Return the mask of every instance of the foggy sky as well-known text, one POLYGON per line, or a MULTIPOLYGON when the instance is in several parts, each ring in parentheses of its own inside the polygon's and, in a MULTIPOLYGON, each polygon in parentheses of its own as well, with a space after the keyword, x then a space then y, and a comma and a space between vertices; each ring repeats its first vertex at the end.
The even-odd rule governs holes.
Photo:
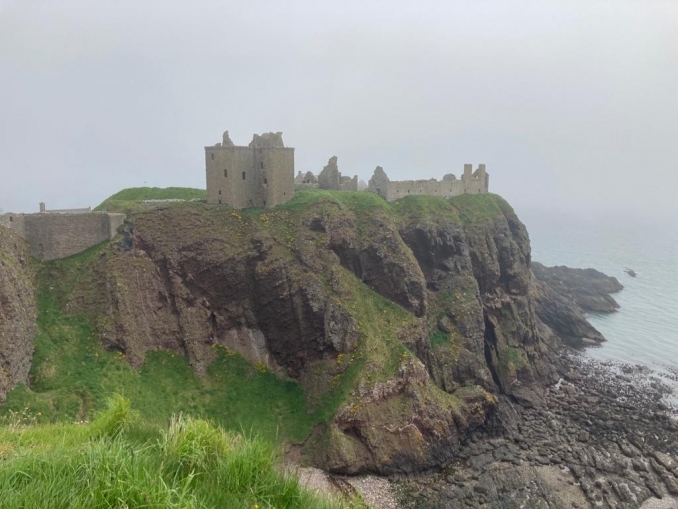
POLYGON ((51 208, 94 206, 119 189, 144 185, 205 187, 204 146, 216 143, 227 128, 236 144, 247 145, 255 132, 282 131, 286 145, 295 147, 296 170, 319 172, 330 156, 337 155, 341 172, 368 180, 377 164, 393 179, 442 177, 446 173, 461 174, 464 162, 487 164, 492 191, 505 197, 519 210, 543 209, 678 212, 678 1, 636 1, 400 1, 170 1, 0 0, 0 209, 33 213, 41 200, 51 208))

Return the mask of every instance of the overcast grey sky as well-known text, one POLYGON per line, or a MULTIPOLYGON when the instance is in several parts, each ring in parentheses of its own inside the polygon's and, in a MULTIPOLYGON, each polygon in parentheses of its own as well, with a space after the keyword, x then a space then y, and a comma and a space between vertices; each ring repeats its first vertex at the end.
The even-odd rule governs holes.
POLYGON ((368 180, 375 166, 381 164, 392 179, 441 177, 450 171, 459 175, 465 162, 486 163, 491 176, 491 190, 504 196, 517 208, 640 209, 678 212, 678 4, 675 0, 451 1, 340 1, 304 0, 274 1, 0 0, 0 208, 20 212, 36 211, 41 199, 51 208, 93 206, 121 188, 146 185, 204 187, 204 146, 217 142, 226 128, 236 144, 248 144, 254 132, 283 131, 285 144, 296 147, 296 169, 318 172, 332 155, 338 155, 340 171, 368 180))

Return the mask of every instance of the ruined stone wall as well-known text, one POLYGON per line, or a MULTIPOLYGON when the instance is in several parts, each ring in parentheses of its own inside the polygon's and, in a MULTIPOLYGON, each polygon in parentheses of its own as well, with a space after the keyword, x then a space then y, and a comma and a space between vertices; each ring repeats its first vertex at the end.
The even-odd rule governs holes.
POLYGON ((295 178, 294 183, 295 190, 307 189, 311 189, 318 188, 318 179, 313 173, 309 171, 303 174, 300 170, 295 178))
POLYGON ((323 169, 318 176, 318 186, 320 189, 335 190, 339 190, 341 185, 341 173, 338 171, 337 156, 333 156, 328 160, 328 164, 323 169))
POLYGON ((461 179, 457 179, 454 175, 448 174, 440 181, 435 179, 425 180, 391 181, 381 167, 376 168, 373 177, 369 180, 368 190, 380 195, 388 201, 393 201, 411 195, 427 195, 447 198, 466 193, 470 194, 487 193, 489 188, 489 177, 486 172, 484 165, 480 165, 476 172, 472 172, 472 165, 468 164, 464 166, 464 172, 461 179))
POLYGON ((321 189, 334 190, 358 191, 358 180, 357 176, 351 177, 342 175, 342 173, 338 171, 337 156, 332 156, 328 161, 328 163, 319 174, 317 178, 318 183, 317 187, 321 189))
POLYGON ((115 236, 118 228, 124 221, 126 215, 101 212, 94 213, 56 214, 45 213, 29 214, 6 214, 2 216, 2 224, 12 229, 25 239, 29 246, 33 257, 44 260, 51 260, 70 256, 99 243, 109 240, 115 236))
POLYGON ((393 181, 389 183, 386 200, 391 201, 404 197, 408 195, 424 195, 439 196, 445 198, 451 197, 466 193, 477 194, 482 192, 486 192, 484 188, 484 182, 478 179, 473 179, 469 181, 459 180, 445 180, 439 181, 435 179, 429 180, 403 181, 393 181))
POLYGON ((347 191, 358 191, 358 179, 357 175, 352 178, 350 177, 342 177, 341 180, 340 189, 347 191))

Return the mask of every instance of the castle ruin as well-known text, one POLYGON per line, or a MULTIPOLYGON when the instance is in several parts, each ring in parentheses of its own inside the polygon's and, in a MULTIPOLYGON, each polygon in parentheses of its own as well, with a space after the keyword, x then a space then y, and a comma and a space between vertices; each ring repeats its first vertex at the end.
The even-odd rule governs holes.
POLYGON ((333 156, 328 160, 328 164, 323 169, 317 177, 310 171, 304 174, 300 171, 295 179, 295 189, 298 190, 308 188, 315 188, 333 190, 358 191, 358 179, 357 175, 352 178, 341 174, 338 169, 337 156, 333 156))
POLYGON ((318 177, 318 187, 321 189, 335 190, 358 191, 358 180, 357 176, 352 177, 344 176, 338 171, 337 156, 332 156, 328 161, 328 163, 321 172, 318 177))
POLYGON ((309 171, 304 174, 300 170, 295 178, 294 184, 295 190, 305 189, 310 188, 318 188, 318 179, 313 173, 309 171))
POLYGON ((26 214, 7 213, 0 215, 0 225, 14 230, 27 241, 31 249, 31 256, 46 261, 70 256, 102 242, 111 240, 116 234, 119 226, 123 224, 125 218, 124 214, 102 212, 91 212, 91 208, 74 209, 47 210, 45 204, 40 202, 40 213, 26 214))
POLYGON ((223 134, 221 143, 205 147, 207 203, 215 205, 227 205, 237 209, 252 207, 274 207, 293 198, 295 190, 316 188, 321 189, 354 191, 365 190, 378 194, 389 202, 410 195, 429 195, 447 198, 466 193, 487 193, 489 188, 489 176, 483 163, 474 172, 471 164, 465 164, 463 174, 459 180, 454 174, 446 174, 441 181, 435 179, 425 180, 391 181, 382 168, 378 166, 367 186, 356 177, 343 176, 338 168, 337 156, 332 156, 317 176, 310 172, 294 174, 294 148, 285 147, 280 132, 255 135, 249 146, 235 146, 226 130, 223 134))
POLYGON ((447 198, 466 193, 476 194, 481 193, 487 193, 489 188, 489 176, 483 163, 473 172, 472 164, 465 164, 461 180, 452 174, 445 175, 441 181, 435 179, 425 180, 391 181, 381 166, 377 166, 368 184, 368 191, 378 194, 388 201, 392 201, 410 195, 429 195, 447 198))
POLYGON ((223 134, 221 143, 205 147, 207 203, 217 205, 223 204, 238 209, 253 207, 272 207, 286 202, 294 196, 294 148, 284 146, 281 132, 256 135, 248 146, 235 146, 226 130, 223 134))

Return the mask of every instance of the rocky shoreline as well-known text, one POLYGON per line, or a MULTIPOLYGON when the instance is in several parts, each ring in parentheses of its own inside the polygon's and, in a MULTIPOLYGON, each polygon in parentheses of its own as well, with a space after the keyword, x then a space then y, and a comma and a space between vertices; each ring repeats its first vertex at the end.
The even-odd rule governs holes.
POLYGON ((538 280, 548 284, 552 289, 560 295, 575 302, 584 312, 590 312, 609 313, 618 310, 620 306, 610 294, 620 292, 624 287, 617 279, 592 268, 582 269, 559 266, 549 267, 537 262, 533 261, 531 265, 532 272, 538 280))
POLYGON ((624 366, 614 369, 594 361, 575 351, 566 351, 556 360, 564 379, 544 389, 542 397, 534 406, 519 405, 505 399, 490 424, 469 435, 463 443, 457 460, 436 473, 396 482, 401 493, 401 507, 409 509, 447 508, 583 508, 604 507, 615 508, 678 507, 678 434, 678 424, 675 420, 676 412, 662 401, 669 391, 667 386, 638 367, 624 366))
POLYGON ((645 367, 597 362, 578 350, 570 349, 560 355, 556 361, 564 376, 557 384, 544 388, 535 405, 518 404, 505 397, 496 413, 487 425, 466 437, 457 459, 438 470, 407 478, 391 479, 390 490, 383 478, 370 475, 354 477, 331 475, 316 469, 301 469, 303 483, 324 493, 359 494, 371 509, 488 508, 516 509, 545 508, 622 508, 667 509, 678 508, 678 409, 669 407, 664 399, 672 389, 645 367), (338 484, 352 487, 352 491, 337 489, 338 484))

